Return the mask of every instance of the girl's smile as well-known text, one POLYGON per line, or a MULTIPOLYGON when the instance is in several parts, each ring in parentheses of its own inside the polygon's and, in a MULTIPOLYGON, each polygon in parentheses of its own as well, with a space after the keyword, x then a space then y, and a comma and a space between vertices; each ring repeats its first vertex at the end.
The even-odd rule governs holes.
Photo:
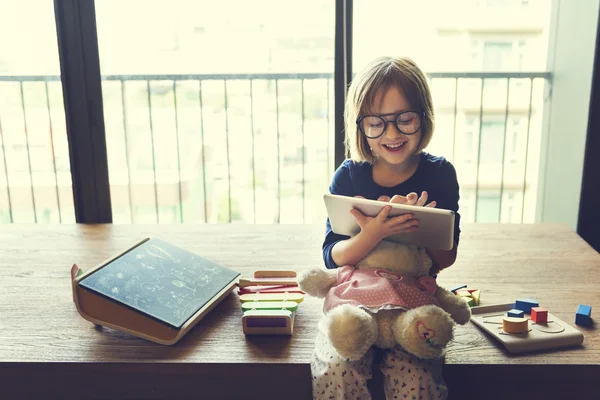
POLYGON ((398 141, 400 142, 382 144, 383 147, 387 150, 392 153, 398 153, 402 151, 405 147, 407 141, 398 141))
MULTIPOLYGON (((399 130, 395 123, 388 123, 385 131, 380 137, 373 139, 367 139, 369 145, 376 158, 376 162, 382 162, 394 167, 394 169, 406 169, 412 166, 412 157, 419 145, 421 138, 421 128, 415 133, 410 135, 406 135, 399 130)), ((394 114, 413 109, 407 100, 401 90, 394 86, 389 88, 386 92, 379 93, 374 100, 374 114, 381 115, 388 115, 391 117, 384 117, 385 120, 392 118, 394 114)))

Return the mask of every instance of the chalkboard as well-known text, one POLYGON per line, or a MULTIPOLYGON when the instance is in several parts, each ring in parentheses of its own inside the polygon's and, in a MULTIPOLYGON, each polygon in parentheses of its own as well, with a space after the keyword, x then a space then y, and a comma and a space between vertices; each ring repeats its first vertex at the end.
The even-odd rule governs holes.
POLYGON ((156 238, 152 238, 142 243, 94 272, 80 281, 80 285, 153 317, 178 329, 195 313, 241 274, 235 271, 156 238))

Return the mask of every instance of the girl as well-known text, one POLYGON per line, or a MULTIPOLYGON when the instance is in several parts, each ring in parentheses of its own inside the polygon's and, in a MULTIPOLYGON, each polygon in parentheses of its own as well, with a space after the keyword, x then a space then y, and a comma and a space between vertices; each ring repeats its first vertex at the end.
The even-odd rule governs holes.
MULTIPOLYGON (((433 262, 432 275, 451 265, 455 262, 460 232, 460 216, 458 212, 459 188, 454 167, 446 159, 423 152, 431 140, 434 129, 434 116, 431 95, 425 75, 411 59, 382 57, 371 62, 351 83, 345 108, 346 148, 350 156, 335 172, 330 188, 330 193, 348 196, 355 196, 414 205, 449 209, 455 212, 455 245, 451 251, 426 249, 433 262)), ((371 365, 373 361, 373 348, 359 361, 341 360, 326 338, 324 326, 320 326, 311 366, 313 378, 313 395, 315 399, 371 399, 366 383, 371 377, 371 365)), ((385 394, 388 399, 446 399, 447 389, 441 376, 442 359, 421 360, 399 348, 382 350, 380 368, 383 374, 385 394)), ((354 209, 352 214, 362 230, 352 238, 333 233, 328 219, 323 247, 323 255, 326 267, 331 269, 346 265, 354 265, 363 258, 383 239, 392 234, 417 230, 419 222, 408 215, 386 218, 392 207, 384 207, 377 217, 368 217, 354 209)))

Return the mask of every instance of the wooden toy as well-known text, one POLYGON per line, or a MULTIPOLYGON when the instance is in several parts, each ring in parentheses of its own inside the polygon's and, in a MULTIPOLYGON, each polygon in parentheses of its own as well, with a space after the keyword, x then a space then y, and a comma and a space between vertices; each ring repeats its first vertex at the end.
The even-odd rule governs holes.
POLYGON ((288 310, 251 310, 244 312, 242 319, 243 332, 247 335, 292 335, 294 323, 295 313, 288 310))
POLYGON ((480 304, 480 299, 481 293, 479 289, 470 289, 463 288, 456 290, 454 293, 459 296, 465 299, 465 300, 469 305, 470 307, 477 306, 480 304))
POLYGON ((539 307, 539 304, 537 300, 525 298, 521 298, 523 299, 517 299, 514 305, 514 308, 517 309, 524 311, 526 313, 530 313, 532 307, 539 307))
POLYGON ((238 292, 244 313, 242 320, 243 332, 247 335, 292 335, 295 316, 295 312, 304 298, 304 292, 299 289, 295 270, 256 270, 251 278, 241 278, 238 283, 238 292))
POLYGON ((291 311, 296 311, 298 307, 298 303, 291 301, 255 301, 249 302, 242 303, 242 311, 253 310, 281 310, 283 309, 291 311))
POLYGON ((128 249, 93 268, 81 273, 73 266, 71 273, 76 277, 72 281, 73 297, 78 311, 82 317, 96 325, 110 327, 160 344, 171 345, 178 341, 210 311, 235 289, 236 281, 240 274, 233 270, 208 260, 193 253, 155 238, 145 238, 128 249))
POLYGON ((297 282, 296 278, 272 277, 274 278, 239 278, 239 287, 243 288, 247 286, 258 285, 272 285, 293 286, 297 286, 297 282))
POLYGON ((539 324, 542 323, 547 323, 548 319, 548 311, 545 309, 541 307, 532 307, 531 310, 531 320, 539 324))
POLYGON ((453 289, 449 290, 453 293, 456 294, 457 291, 464 288, 468 288, 467 287, 466 283, 465 285, 461 285, 453 288, 453 289))
POLYGON ((524 311, 515 309, 512 309, 507 312, 507 316, 509 317, 518 318, 523 318, 524 316, 524 311))
POLYGON ((238 285, 241 289, 248 286, 263 285, 297 286, 298 286, 296 272, 294 271, 283 270, 279 271, 255 271, 253 278, 240 278, 238 285))
POLYGON ((290 277, 294 278, 298 276, 297 275, 295 271, 289 270, 258 270, 253 273, 254 278, 270 278, 279 277, 283 278, 290 277))
POLYGON ((575 322, 577 325, 588 326, 592 324, 591 315, 591 306, 580 304, 577 309, 575 322))
POLYGON ((302 302, 304 298, 304 295, 300 293, 289 293, 257 293, 243 294, 239 296, 242 303, 246 302, 257 301, 290 301, 298 303, 302 302))
POLYGON ((255 286, 238 287, 238 294, 261 293, 296 293, 305 294, 298 286, 268 285, 253 285, 255 286))
POLYGON ((524 318, 503 317, 502 324, 503 330, 508 333, 527 333, 529 330, 528 319, 524 318))
POLYGON ((528 331, 525 333, 509 333, 504 330, 504 320, 508 311, 513 309, 514 305, 513 303, 472 307, 471 321, 480 328, 488 333, 511 353, 519 353, 547 349, 581 345, 584 339, 583 334, 577 330, 550 313, 548 313, 548 322, 545 324, 538 324, 532 321, 528 320, 528 331))

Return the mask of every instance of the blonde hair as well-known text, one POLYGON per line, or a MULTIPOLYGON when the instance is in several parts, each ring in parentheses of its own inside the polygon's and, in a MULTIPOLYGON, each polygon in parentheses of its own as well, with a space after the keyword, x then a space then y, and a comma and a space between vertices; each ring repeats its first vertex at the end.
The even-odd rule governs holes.
POLYGON ((431 94, 427 80, 424 74, 414 61, 407 57, 380 57, 368 64, 366 68, 356 75, 349 88, 345 106, 345 138, 346 156, 356 161, 366 161, 372 163, 375 158, 368 144, 367 139, 358 129, 356 121, 359 117, 369 114, 374 106, 374 100, 379 93, 385 94, 392 86, 400 89, 411 107, 423 113, 421 127, 421 139, 415 153, 420 153, 429 143, 432 137, 434 129, 434 113, 431 94))

